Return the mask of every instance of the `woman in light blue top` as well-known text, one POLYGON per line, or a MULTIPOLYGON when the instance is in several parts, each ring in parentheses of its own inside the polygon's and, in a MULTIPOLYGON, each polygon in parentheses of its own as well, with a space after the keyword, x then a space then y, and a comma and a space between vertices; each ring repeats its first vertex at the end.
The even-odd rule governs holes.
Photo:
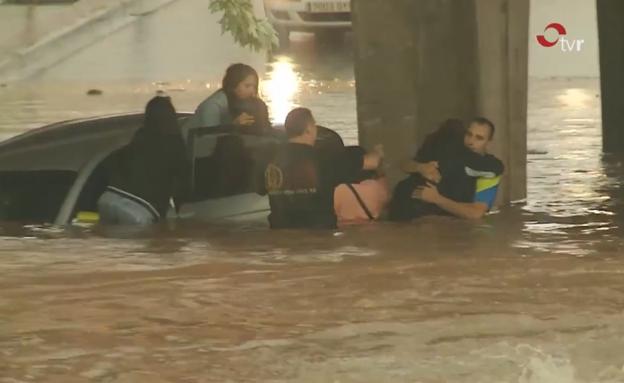
POLYGON ((241 102, 258 97, 258 86, 259 80, 257 72, 250 66, 242 63, 237 63, 228 67, 222 82, 222 87, 202 102, 198 106, 193 116, 190 117, 183 126, 182 129, 185 140, 188 140, 189 131, 196 128, 207 127, 216 127, 229 125, 246 126, 250 126, 254 124, 255 120, 253 116, 245 112, 239 112, 241 102))

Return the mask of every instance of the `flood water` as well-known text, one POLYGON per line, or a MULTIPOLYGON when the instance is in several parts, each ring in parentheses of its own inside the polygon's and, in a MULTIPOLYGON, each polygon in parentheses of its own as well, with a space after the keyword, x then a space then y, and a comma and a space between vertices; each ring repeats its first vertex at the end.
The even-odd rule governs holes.
MULTIPOLYGON (((471 382, 557 383, 624 382, 624 244, 622 232, 621 162, 601 156, 600 104, 598 79, 532 79, 529 86, 528 199, 475 223, 444 217, 431 217, 409 224, 384 223, 347 227, 334 232, 268 231, 266 223, 212 225, 182 221, 137 234, 104 229, 0 226, 0 382, 471 382)), ((69 67, 96 54, 87 51, 25 83, 0 89, 0 137, 5 138, 44 124, 64 119, 139 110, 158 87, 169 90, 179 110, 190 110, 216 87, 220 68, 207 78, 156 74, 149 79, 109 75, 103 71, 72 75, 69 67), (90 87, 104 90, 102 97, 85 96, 90 87)), ((262 90, 276 122, 294 105, 310 106, 323 124, 338 130, 349 144, 357 142, 354 84, 348 45, 319 49, 311 37, 295 36, 292 48, 266 64, 262 90)), ((110 38, 123 40, 132 29, 110 38)))

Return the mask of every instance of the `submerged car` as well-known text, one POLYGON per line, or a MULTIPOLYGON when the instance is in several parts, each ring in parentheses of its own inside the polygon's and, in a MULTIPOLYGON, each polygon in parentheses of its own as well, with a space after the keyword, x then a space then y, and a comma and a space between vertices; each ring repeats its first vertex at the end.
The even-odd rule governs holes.
MULTIPOLYGON (((33 130, 0 143, 0 221, 15 221, 33 223, 50 223, 65 225, 85 217, 97 220, 97 201, 107 185, 108 179, 106 161, 130 141, 135 131, 143 123, 143 113, 137 113, 96 118, 75 120, 57 123, 33 130)), ((268 197, 257 192, 260 186, 262 171, 259 167, 263 160, 286 137, 276 130, 274 134, 266 135, 235 133, 230 129, 204 128, 195 130, 190 134, 187 147, 189 156, 192 160, 191 197, 180 209, 179 217, 206 220, 220 220, 224 219, 245 220, 265 219, 269 211, 268 197)), ((178 116, 181 124, 190 113, 180 113, 178 116)), ((172 208, 168 215, 176 216, 172 208)))
MULTIPOLYGON (((84 221, 97 221, 97 200, 108 185, 108 161, 131 140, 135 131, 141 126, 144 117, 143 113, 136 113, 60 122, 27 132, 0 143, 0 221, 14 221, 26 223, 50 223, 61 225, 84 221)), ((189 134, 187 145, 188 157, 191 161, 190 196, 177 213, 171 208, 167 216, 218 222, 223 220, 246 221, 265 220, 270 210, 268 198, 264 193, 264 169, 278 145, 287 139, 282 128, 261 134, 237 130, 231 127, 207 127, 192 130, 189 134)), ((343 146, 341 138, 330 129, 319 127, 318 146, 343 146)), ((181 126, 191 113, 179 113, 178 118, 181 126)))
POLYGON ((337 33, 341 33, 351 29, 352 25, 351 20, 351 0, 264 0, 265 10, 268 20, 275 28, 278 33, 281 46, 287 45, 289 40, 289 35, 291 31, 297 31, 314 32, 318 34, 337 33))

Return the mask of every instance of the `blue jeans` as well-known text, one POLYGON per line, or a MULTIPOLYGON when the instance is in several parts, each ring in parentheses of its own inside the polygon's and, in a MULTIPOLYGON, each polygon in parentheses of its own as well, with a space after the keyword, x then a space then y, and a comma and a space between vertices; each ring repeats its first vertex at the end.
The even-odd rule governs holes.
POLYGON ((138 202, 113 192, 107 190, 102 194, 97 203, 100 219, 100 223, 107 224, 134 225, 150 225, 156 222, 157 218, 149 209, 138 202))

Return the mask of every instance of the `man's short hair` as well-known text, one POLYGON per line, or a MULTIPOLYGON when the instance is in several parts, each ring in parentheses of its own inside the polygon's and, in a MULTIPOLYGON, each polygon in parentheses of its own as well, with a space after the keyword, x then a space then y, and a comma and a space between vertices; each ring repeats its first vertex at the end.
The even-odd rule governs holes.
POLYGON ((492 140, 494 136, 495 130, 495 126, 492 121, 484 117, 481 116, 473 118, 470 122, 470 124, 475 123, 475 124, 488 126, 490 130, 489 140, 492 140))
POLYGON ((286 118, 285 123, 285 128, 288 138, 293 138, 301 136, 304 132, 309 123, 315 123, 312 113, 309 109, 300 107, 301 108, 296 108, 289 112, 286 118))

